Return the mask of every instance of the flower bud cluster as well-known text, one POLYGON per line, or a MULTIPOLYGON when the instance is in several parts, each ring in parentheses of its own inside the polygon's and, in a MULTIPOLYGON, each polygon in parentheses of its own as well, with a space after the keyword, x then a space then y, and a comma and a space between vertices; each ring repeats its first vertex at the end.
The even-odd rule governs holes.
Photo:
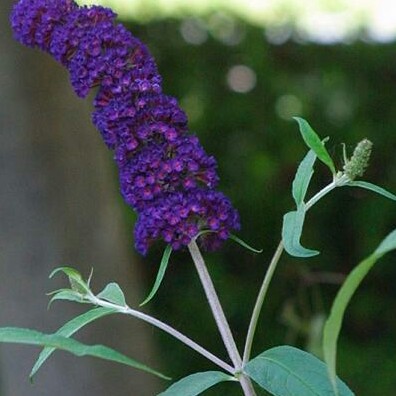
POLYGON ((350 160, 347 160, 343 168, 344 169, 344 173, 348 176, 350 180, 354 180, 357 177, 362 177, 365 171, 368 166, 371 154, 373 143, 367 139, 365 139, 358 143, 358 144, 355 148, 352 156, 350 160))
POLYGON ((204 245, 210 249, 215 249, 228 237, 231 230, 239 228, 239 217, 227 197, 215 190, 218 182, 215 158, 207 155, 196 137, 189 133, 186 114, 181 110, 176 99, 162 93, 161 79, 154 60, 145 46, 123 26, 115 23, 116 15, 109 9, 98 6, 81 7, 71 0, 20 0, 13 9, 11 21, 15 37, 23 44, 46 51, 69 70, 72 87, 78 96, 86 98, 91 88, 97 88, 92 119, 107 146, 114 152, 114 158, 119 169, 121 192, 126 202, 138 212, 138 219, 135 228, 135 241, 138 251, 145 255, 153 240, 162 239, 177 249, 188 244, 197 233, 203 230, 214 231, 201 237, 204 245))

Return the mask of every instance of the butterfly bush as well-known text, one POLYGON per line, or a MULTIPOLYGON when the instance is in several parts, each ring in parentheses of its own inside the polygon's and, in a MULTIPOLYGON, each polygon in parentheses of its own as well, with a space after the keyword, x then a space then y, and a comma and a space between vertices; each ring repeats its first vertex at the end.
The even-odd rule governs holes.
POLYGON ((16 39, 28 47, 37 47, 46 52, 67 68, 74 91, 80 97, 86 97, 92 88, 96 88, 92 119, 108 148, 112 150, 119 170, 121 192, 124 199, 138 214, 135 230, 135 243, 138 251, 144 255, 154 240, 162 239, 176 249, 186 246, 201 231, 212 231, 201 236, 202 243, 206 249, 216 249, 227 239, 231 231, 240 227, 238 214, 224 194, 216 190, 218 183, 217 167, 215 159, 207 154, 196 137, 189 131, 187 117, 175 98, 162 93, 161 79, 155 62, 147 48, 122 25, 115 22, 116 15, 112 10, 99 6, 81 7, 71 0, 21 0, 14 7, 11 17, 11 23, 16 39))

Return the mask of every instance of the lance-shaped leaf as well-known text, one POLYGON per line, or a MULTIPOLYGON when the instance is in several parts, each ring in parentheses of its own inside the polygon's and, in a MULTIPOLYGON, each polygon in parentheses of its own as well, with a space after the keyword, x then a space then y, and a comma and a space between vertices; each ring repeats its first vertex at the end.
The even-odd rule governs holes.
POLYGON ((371 183, 363 181, 350 181, 346 186, 358 187, 372 191, 385 197, 394 201, 396 201, 396 195, 395 195, 383 188, 371 183))
POLYGON ((99 298, 107 301, 117 305, 123 306, 123 307, 127 305, 126 302, 124 294, 122 290, 118 284, 114 282, 107 284, 106 287, 96 296, 99 298))
POLYGON ((327 165, 333 174, 334 176, 336 173, 335 166, 333 161, 330 156, 324 144, 316 133, 308 123, 307 121, 299 117, 293 117, 298 123, 301 134, 305 142, 309 148, 313 150, 319 159, 326 165, 327 165))
POLYGON ((302 205, 298 210, 289 212, 284 215, 283 221, 282 234, 282 238, 285 250, 291 255, 297 257, 311 257, 319 254, 318 251, 308 249, 303 247, 300 242, 303 226, 305 218, 305 211, 302 205))
POLYGON ((7 327, 5 328, 0 328, 0 342, 9 343, 27 344, 47 347, 51 347, 67 351, 77 356, 91 356, 119 363, 148 372, 164 379, 169 379, 169 378, 145 365, 134 360, 112 349, 102 345, 89 345, 83 344, 73 339, 54 334, 45 334, 38 331, 22 328, 17 328, 7 327))
POLYGON ((396 230, 395 230, 387 236, 377 248, 374 253, 358 264, 358 265, 348 276, 344 282, 337 295, 332 306, 330 315, 326 323, 324 328, 323 345, 324 357, 328 367, 329 376, 332 382, 335 395, 341 394, 335 379, 336 377, 336 363, 337 343, 343 320, 346 308, 355 292, 368 272, 383 255, 392 250, 396 249, 396 230))
POLYGON ((298 208, 303 202, 310 182, 310 181, 314 172, 313 167, 317 157, 314 151, 310 150, 301 162, 297 170, 292 186, 292 194, 298 208))
MULTIPOLYGON (((69 321, 54 334, 66 337, 70 337, 83 327, 97 319, 113 313, 118 312, 116 310, 109 308, 95 308, 76 317, 69 321)), ((32 381, 33 377, 44 363, 51 355, 56 349, 52 347, 45 347, 41 352, 31 371, 30 376, 29 376, 32 381)))
POLYGON ((158 396, 195 396, 200 394, 211 387, 221 382, 228 381, 236 381, 236 378, 219 371, 209 371, 205 372, 201 372, 190 375, 180 380, 172 385, 165 391, 159 394, 158 396))
POLYGON ((155 282, 149 294, 145 300, 139 305, 142 306, 146 304, 154 297, 158 290, 163 280, 169 261, 170 256, 172 251, 172 249, 171 245, 168 245, 165 249, 163 254, 158 272, 156 278, 155 282))
MULTIPOLYGON (((266 351, 247 363, 244 370, 246 374, 264 389, 273 395, 278 396, 332 396, 333 392, 331 383, 327 374, 327 369, 324 363, 314 356, 306 352, 290 346, 279 346, 266 351)), ((354 396, 353 392, 339 379, 337 379, 337 384, 340 390, 340 396, 354 396)))
POLYGON ((243 247, 255 253, 262 253, 263 251, 262 249, 258 249, 254 248, 238 237, 235 235, 231 234, 230 233, 229 238, 237 243, 243 247))
MULTIPOLYGON (((253 247, 246 242, 244 241, 240 238, 233 234, 231 234, 230 233, 229 238, 243 247, 255 253, 261 254, 263 251, 262 249, 257 249, 253 247)), ((211 233, 216 233, 216 231, 212 230, 202 230, 197 234, 195 238, 196 240, 200 237, 206 234, 211 233)))

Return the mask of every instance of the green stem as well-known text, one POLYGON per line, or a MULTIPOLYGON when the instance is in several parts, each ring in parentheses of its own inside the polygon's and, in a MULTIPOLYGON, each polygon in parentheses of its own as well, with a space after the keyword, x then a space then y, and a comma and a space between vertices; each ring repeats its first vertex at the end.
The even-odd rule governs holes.
MULTIPOLYGON (((243 367, 250 360, 252 346, 257 326, 258 321, 266 295, 271 281, 280 258, 284 249, 283 246, 283 241, 281 240, 274 254, 266 273, 257 297, 250 322, 246 339, 243 357, 243 367)), ((332 182, 326 186, 316 194, 305 204, 304 208, 306 212, 321 199, 331 191, 337 187, 341 187, 351 180, 345 175, 341 173, 335 176, 332 182)))
POLYGON ((349 177, 346 175, 342 174, 337 176, 335 176, 333 182, 329 184, 312 197, 305 205, 305 211, 307 211, 314 205, 322 198, 331 191, 337 187, 340 187, 346 184, 350 181, 349 177))
POLYGON ((280 241, 268 268, 265 275, 263 282, 259 291, 250 322, 246 339, 243 357, 243 366, 249 361, 254 337, 262 307, 265 298, 271 281, 276 268, 283 251, 284 250, 282 241, 280 241))
POLYGON ((218 297, 211 278, 201 253, 194 239, 193 239, 188 246, 191 255, 199 276, 202 285, 214 318, 222 339, 230 358, 234 365, 235 371, 240 373, 238 379, 244 392, 245 396, 256 396, 253 386, 249 378, 242 371, 242 361, 229 325, 218 297))
POLYGON ((115 309, 118 313, 130 315, 136 318, 146 322, 156 327, 174 337, 212 362, 226 371, 233 375, 235 374, 235 369, 231 366, 186 336, 167 324, 151 316, 126 306, 121 306, 98 298, 92 294, 89 294, 84 298, 88 301, 98 306, 115 309))

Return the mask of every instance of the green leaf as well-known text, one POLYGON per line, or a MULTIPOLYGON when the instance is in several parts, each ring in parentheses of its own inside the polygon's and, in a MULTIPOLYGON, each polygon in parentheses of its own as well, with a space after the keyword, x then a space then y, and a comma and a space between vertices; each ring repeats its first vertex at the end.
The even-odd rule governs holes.
POLYGON ((346 184, 346 186, 358 187, 366 189, 377 193, 383 196, 392 200, 396 201, 396 195, 395 195, 388 191, 383 188, 371 183, 363 181, 351 181, 346 184))
POLYGON ((285 214, 283 218, 282 237, 283 243, 286 251, 291 255, 295 257, 311 257, 319 254, 319 252, 314 250, 307 249, 300 245, 300 240, 301 236, 305 217, 305 209, 301 206, 297 211, 292 211, 285 214))
POLYGON ((51 278, 56 274, 60 272, 61 272, 68 276, 71 287, 73 290, 82 294, 85 294, 90 291, 88 284, 84 281, 80 273, 76 270, 70 267, 59 267, 52 271, 50 275, 49 274, 49 278, 51 278))
POLYGON ((182 379, 175 383, 171 386, 165 391, 159 394, 158 396, 195 396, 200 394, 204 391, 217 384, 221 382, 228 381, 236 381, 236 378, 219 371, 208 371, 193 374, 186 377, 182 379))
MULTIPOLYGON (((332 386, 327 373, 326 365, 316 357, 306 352, 290 346, 279 346, 266 351, 247 363, 244 370, 249 377, 251 378, 265 390, 276 396, 329 396, 333 395, 332 386)), ((341 396, 354 396, 353 392, 338 378, 337 382, 341 396)))
POLYGON ((255 253, 259 253, 258 254, 263 252, 263 249, 256 249, 249 245, 241 239, 238 237, 232 234, 230 234, 229 238, 236 242, 245 248, 255 253))
POLYGON ((50 279, 54 277, 54 275, 60 272, 61 272, 70 277, 77 279, 83 279, 81 275, 78 271, 73 268, 69 267, 58 267, 51 272, 49 276, 50 279))
POLYGON ((54 295, 58 293, 66 291, 70 292, 70 291, 74 293, 78 293, 68 288, 62 288, 60 289, 54 290, 50 292, 47 292, 46 295, 49 296, 54 295))
POLYGON ((161 284, 165 274, 168 264, 172 249, 171 245, 167 245, 167 246, 164 251, 161 261, 160 265, 155 282, 149 294, 145 300, 139 305, 142 306, 146 304, 154 297, 158 290, 161 284))
POLYGON ((307 121, 299 117, 292 117, 298 122, 300 131, 304 140, 308 147, 314 151, 317 156, 324 164, 328 166, 333 174, 334 176, 336 173, 335 166, 324 144, 316 133, 308 123, 307 121))
POLYGON ((33 330, 22 328, 15 328, 7 327, 5 328, 0 328, 0 342, 35 345, 65 350, 77 356, 91 356, 127 365, 150 373, 164 379, 169 379, 169 378, 145 365, 138 362, 112 349, 102 345, 85 345, 73 339, 54 334, 46 334, 33 330))
POLYGON ((96 297, 103 299, 107 301, 124 307, 127 305, 126 302, 124 294, 120 287, 117 283, 113 282, 106 285, 106 286, 96 297))
POLYGON ((310 182, 312 176, 314 172, 313 167, 317 157, 314 151, 310 150, 301 162, 297 170, 292 186, 292 194, 298 208, 303 202, 310 182))
POLYGON ((381 257, 385 254, 395 249, 396 249, 396 230, 394 230, 386 237, 384 239, 377 248, 374 253, 380 257, 381 257))
POLYGON ((52 303, 56 300, 65 300, 72 301, 80 303, 88 303, 88 301, 85 301, 83 297, 79 292, 69 289, 62 289, 64 290, 57 291, 53 296, 49 302, 48 307, 49 308, 52 303))
MULTIPOLYGON (((58 330, 55 334, 66 337, 70 337, 79 330, 86 325, 94 321, 95 320, 110 314, 118 312, 114 309, 108 308, 101 308, 95 308, 74 318, 68 322, 58 330)), ((29 376, 32 381, 33 377, 44 363, 50 356, 54 352, 56 348, 52 347, 45 347, 41 352, 38 358, 33 367, 29 376)))
POLYGON ((382 256, 392 250, 396 249, 396 229, 383 240, 374 253, 359 263, 347 277, 337 294, 332 306, 330 315, 324 327, 323 343, 324 359, 328 366, 329 377, 332 382, 335 394, 338 395, 335 379, 336 375, 336 365, 337 343, 342 324, 343 319, 346 308, 356 290, 369 271, 382 256))

